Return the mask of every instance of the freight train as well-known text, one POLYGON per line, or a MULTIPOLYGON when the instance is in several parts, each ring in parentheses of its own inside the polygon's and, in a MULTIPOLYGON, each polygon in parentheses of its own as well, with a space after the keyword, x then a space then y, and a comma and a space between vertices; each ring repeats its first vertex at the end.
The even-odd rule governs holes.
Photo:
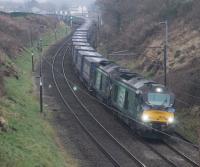
POLYGON ((89 30, 91 26, 91 21, 86 21, 81 27, 77 29, 72 37, 72 58, 73 64, 78 75, 80 79, 84 84, 90 92, 100 100, 114 109, 116 115, 136 132, 146 137, 160 137, 164 133, 172 133, 175 121, 175 96, 167 87, 152 80, 147 79, 139 74, 132 72, 125 68, 120 67, 120 66, 104 57, 104 56, 96 52, 90 45, 87 39, 88 39, 89 30))

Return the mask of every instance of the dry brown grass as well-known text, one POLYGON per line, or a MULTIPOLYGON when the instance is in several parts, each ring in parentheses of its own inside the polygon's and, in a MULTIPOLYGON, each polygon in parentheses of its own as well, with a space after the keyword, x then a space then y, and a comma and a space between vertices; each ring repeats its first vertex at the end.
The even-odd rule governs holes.
POLYGON ((40 34, 47 31, 49 29, 53 29, 58 21, 54 18, 45 16, 33 15, 27 15, 15 17, 7 14, 0 14, 0 67, 0 97, 4 94, 3 87, 3 77, 13 75, 17 78, 17 74, 16 70, 12 65, 8 63, 6 57, 10 59, 14 59, 23 51, 25 47, 27 47, 31 46, 31 37, 33 42, 34 41, 38 39, 40 34))
POLYGON ((10 58, 14 57, 21 51, 24 46, 30 45, 30 39, 32 36, 32 40, 36 40, 39 36, 39 34, 45 31, 50 28, 53 28, 55 24, 56 20, 53 19, 49 17, 33 15, 30 15, 22 17, 12 17, 8 15, 0 15, 0 36, 1 34, 0 43, 0 49, 2 49, 10 58))

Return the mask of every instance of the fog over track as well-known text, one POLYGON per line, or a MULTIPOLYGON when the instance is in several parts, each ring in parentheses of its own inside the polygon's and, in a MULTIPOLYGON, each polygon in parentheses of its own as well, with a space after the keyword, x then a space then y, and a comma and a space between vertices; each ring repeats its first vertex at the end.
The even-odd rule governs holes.
MULTIPOLYGON (((76 6, 81 5, 89 5, 95 1, 96 0, 83 0, 85 1, 81 0, 72 0, 74 1, 68 0, 56 0, 58 1, 50 0, 35 0, 38 2, 49 2, 57 4, 57 5, 61 4, 76 5, 76 6)), ((21 2, 19 3, 27 2, 27 0, 0 0, 0 4, 2 2, 21 2)))

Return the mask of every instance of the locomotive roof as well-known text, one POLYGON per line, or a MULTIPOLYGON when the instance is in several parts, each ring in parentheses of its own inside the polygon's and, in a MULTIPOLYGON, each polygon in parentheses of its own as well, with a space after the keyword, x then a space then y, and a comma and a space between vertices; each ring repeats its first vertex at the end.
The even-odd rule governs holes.
POLYGON ((97 52, 85 51, 80 51, 78 52, 80 55, 89 56, 93 56, 100 57, 104 57, 102 55, 97 52))
POLYGON ((110 64, 103 66, 98 67, 103 71, 109 75, 113 73, 119 68, 120 68, 120 66, 116 64, 111 62, 110 64))
POLYGON ((82 50, 91 51, 95 51, 94 48, 93 48, 89 46, 75 46, 75 49, 82 50))
POLYGON ((120 66, 114 63, 111 63, 105 66, 100 66, 99 69, 100 69, 104 72, 111 76, 111 78, 124 84, 136 90, 138 90, 141 92, 146 92, 151 90, 154 91, 157 89, 155 88, 162 88, 163 93, 164 92, 167 92, 173 95, 164 85, 159 84, 156 82, 152 80, 148 80, 144 78, 144 77, 137 73, 131 72, 128 69, 120 67, 120 66))
POLYGON ((140 75, 141 74, 129 72, 125 72, 123 75, 123 73, 116 78, 116 79, 130 87, 134 88, 135 90, 139 90, 141 92, 146 92, 151 90, 154 91, 155 91, 157 87, 162 88, 163 92, 169 92, 171 93, 165 86, 156 82, 152 80, 149 80, 140 75))
POLYGON ((103 57, 86 57, 85 59, 90 62, 93 63, 99 63, 103 61, 106 62, 110 61, 109 60, 103 57))
POLYGON ((140 74, 128 71, 125 71, 118 74, 120 75, 117 78, 119 81, 129 86, 134 88, 135 89, 139 89, 141 88, 146 84, 153 82, 154 81, 147 80, 142 76, 140 74))
POLYGON ((87 39, 74 39, 73 37, 72 41, 75 42, 87 42, 87 39))
POLYGON ((138 73, 130 72, 129 69, 123 68, 118 65, 114 63, 110 63, 112 64, 109 64, 105 66, 100 66, 99 68, 103 71, 108 74, 112 74, 111 78, 115 79, 119 80, 119 81, 137 89, 141 88, 145 83, 147 83, 151 82, 145 79, 140 75, 138 73))
POLYGON ((90 46, 90 44, 86 42, 73 42, 73 46, 90 46))

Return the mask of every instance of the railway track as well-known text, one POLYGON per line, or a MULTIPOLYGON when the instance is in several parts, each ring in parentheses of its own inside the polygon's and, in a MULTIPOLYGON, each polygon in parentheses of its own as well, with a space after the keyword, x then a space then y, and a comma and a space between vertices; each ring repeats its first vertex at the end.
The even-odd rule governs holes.
POLYGON ((179 133, 177 132, 175 132, 173 138, 179 138, 180 140, 181 141, 185 143, 186 143, 191 146, 197 151, 199 151, 199 149, 200 149, 198 145, 196 145, 189 140, 187 139, 179 133))
POLYGON ((179 151, 174 149, 173 150, 171 146, 166 144, 167 143, 160 142, 162 143, 150 144, 148 142, 148 145, 155 149, 155 150, 160 153, 159 154, 163 156, 170 161, 173 166, 180 167, 178 166, 185 167, 198 167, 198 166, 194 161, 190 159, 182 153, 179 151))
POLYGON ((198 163, 193 160, 188 156, 179 150, 177 149, 176 148, 165 141, 164 140, 162 141, 164 145, 174 152, 176 153, 184 159, 185 159, 185 161, 189 162, 192 166, 197 167, 199 167, 198 163))
POLYGON ((64 48, 60 48, 53 58, 52 69, 52 74, 55 85, 66 107, 71 111, 78 122, 83 129, 88 135, 91 139, 104 154, 111 162, 114 166, 139 166, 143 167, 145 166, 138 158, 133 155, 117 140, 105 129, 103 127, 96 119, 92 118, 90 114, 87 112, 87 108, 82 106, 80 101, 75 103, 73 102, 75 101, 73 93, 72 88, 69 89, 69 85, 63 84, 64 82, 63 78, 58 75, 56 75, 57 71, 55 71, 55 66, 58 67, 62 67, 62 62, 63 61, 58 58, 62 58, 64 48))
MULTIPOLYGON (((179 155, 179 160, 183 161, 182 160, 181 158, 182 158, 187 162, 184 162, 184 165, 187 166, 198 166, 196 162, 192 160, 188 157, 179 151, 171 148, 170 146, 165 143, 165 145, 167 145, 169 149, 173 151, 177 154, 178 154, 177 158, 179 155)), ((176 167, 180 165, 180 164, 175 162, 169 158, 165 156, 153 147, 150 147, 148 144, 148 146, 153 152, 157 154, 169 164, 172 166, 176 166, 176 167)), ((86 107, 79 98, 73 90, 72 86, 70 86, 70 84, 66 76, 64 69, 64 63, 62 64, 63 68, 63 73, 65 77, 66 81, 70 87, 70 88, 73 92, 74 95, 79 102, 80 103, 82 103, 82 106, 87 109, 86 107)), ((64 61, 64 56, 63 58, 63 63, 64 61)), ((183 167, 182 161, 181 164, 183 167)), ((94 119, 96 119, 95 117, 94 119)), ((93 118, 93 115, 92 116, 93 118)))
MULTIPOLYGON (((65 79, 68 85, 73 93, 77 100, 82 106, 89 114, 91 117, 97 121, 95 117, 92 115, 88 109, 84 103, 83 105, 83 103, 80 99, 76 94, 73 89, 72 85, 70 85, 70 82, 69 82, 67 77, 65 73, 64 66, 64 61, 65 57, 63 56, 62 64, 63 72, 65 79)), ((172 162, 171 160, 167 158, 158 151, 152 147, 151 147, 148 145, 149 148, 160 157, 164 160, 171 166, 179 166, 172 162)), ((109 133, 102 125, 101 126, 109 133)))
POLYGON ((179 167, 199 167, 198 163, 193 160, 188 156, 187 156, 182 152, 169 144, 163 140, 154 142, 150 141, 146 141, 143 139, 137 136, 134 137, 139 138, 140 141, 148 147, 154 152, 170 164, 170 166, 179 167))
MULTIPOLYGON (((66 52, 65 53, 64 44, 57 52, 53 58, 52 69, 52 74, 54 82, 63 102, 67 108, 71 111, 78 122, 85 132, 102 152, 110 161, 114 166, 145 166, 145 164, 136 157, 110 133, 104 128, 101 124, 90 112, 87 107, 79 98, 74 91, 72 86, 68 80, 64 68, 64 60, 66 52), (65 79, 62 77, 57 77, 60 76, 55 73, 63 73, 65 79), (68 92, 67 95, 71 94, 69 99, 64 92, 68 92), (73 103, 75 99, 78 103, 74 104, 73 103), (63 67, 59 71, 57 67, 63 67), (67 82, 67 85, 63 84, 67 82), (88 113, 87 117, 85 113, 88 113), (68 90, 67 87, 65 87, 68 86, 68 90)), ((198 164, 190 158, 185 155, 173 147, 169 146, 165 143, 162 144, 161 148, 165 146, 172 152, 176 153, 177 160, 175 161, 163 154, 163 150, 156 146, 156 149, 154 144, 152 145, 148 143, 146 146, 152 150, 156 154, 160 156, 163 160, 167 162, 169 166, 198 166, 198 164)), ((69 51, 69 47, 68 45, 67 51, 69 51)))

